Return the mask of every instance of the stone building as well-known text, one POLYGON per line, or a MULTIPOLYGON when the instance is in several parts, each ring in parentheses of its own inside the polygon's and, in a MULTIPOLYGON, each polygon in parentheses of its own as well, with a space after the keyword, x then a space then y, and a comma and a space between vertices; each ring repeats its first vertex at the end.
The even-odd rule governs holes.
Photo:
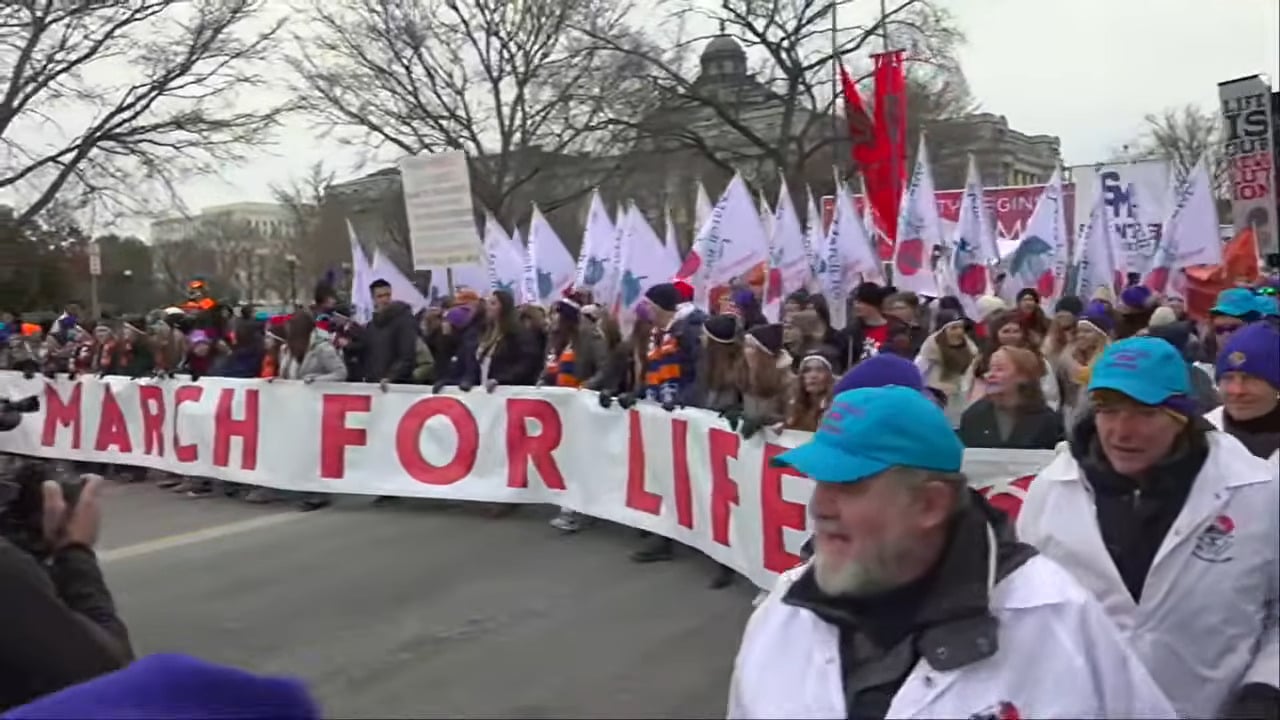
POLYGON ((1010 127, 1005 116, 988 113, 977 113, 953 119, 929 123, 929 148, 936 186, 940 189, 963 188, 970 154, 974 155, 985 186, 990 187, 1046 183, 1060 161, 1060 140, 1056 135, 1028 135, 1010 127))

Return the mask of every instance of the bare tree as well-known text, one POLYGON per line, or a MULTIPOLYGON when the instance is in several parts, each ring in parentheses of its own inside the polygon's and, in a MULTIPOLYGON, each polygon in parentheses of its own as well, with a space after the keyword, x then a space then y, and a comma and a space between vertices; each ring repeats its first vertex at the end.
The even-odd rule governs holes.
POLYGON ((292 292, 291 284, 300 279, 302 283, 301 290, 307 292, 306 284, 314 282, 349 259, 346 244, 334 247, 332 243, 326 243, 322 225, 324 204, 327 190, 334 182, 334 173, 326 168, 322 161, 310 166, 304 175, 296 177, 286 184, 271 187, 274 200, 288 211, 289 220, 283 233, 274 240, 276 262, 272 264, 268 282, 279 286, 282 296, 286 290, 292 292), (295 259, 290 269, 289 256, 295 259))
POLYGON ((1144 117, 1144 125, 1140 134, 1116 154, 1119 160, 1167 159, 1179 179, 1185 177, 1200 158, 1204 157, 1214 185, 1215 196, 1221 199, 1229 197, 1229 167, 1221 152, 1223 141, 1221 118, 1214 110, 1206 110, 1195 104, 1188 104, 1181 107, 1168 108, 1158 114, 1149 114, 1144 117))
POLYGON ((185 288, 188 282, 196 278, 204 280, 220 300, 277 300, 287 295, 287 281, 282 288, 274 271, 277 263, 282 263, 284 259, 268 234, 261 231, 248 221, 228 216, 213 216, 193 220, 187 233, 182 237, 154 245, 152 251, 163 279, 176 293, 185 288))
POLYGON ((629 43, 599 35, 595 36, 602 46, 638 60, 659 101, 639 113, 613 119, 633 132, 637 141, 659 151, 692 151, 725 173, 740 171, 760 184, 775 185, 779 171, 794 189, 815 178, 829 186, 831 165, 849 154, 840 96, 832 90, 837 60, 868 53, 885 38, 892 47, 906 48, 915 87, 925 80, 949 92, 929 94, 928 116, 915 111, 910 122, 914 138, 925 121, 969 110, 973 105, 953 53, 963 38, 946 12, 929 0, 897 0, 870 24, 833 27, 837 11, 846 16, 851 6, 866 7, 851 0, 722 0, 712 8, 692 0, 677 0, 671 13, 681 31, 689 23, 720 25, 718 35, 677 38, 658 47, 653 41, 631 38, 629 43), (729 77, 729 70, 714 61, 708 68, 693 65, 694 52, 713 43, 719 53, 733 53, 730 37, 743 48, 742 60, 756 59, 743 77, 729 77))
POLYGON ((279 23, 254 30, 266 0, 20 0, 0 4, 0 143, 3 147, 0 188, 17 193, 25 203, 18 213, 20 221, 35 217, 56 198, 78 203, 137 209, 144 186, 157 185, 171 192, 176 179, 238 159, 243 148, 260 143, 277 118, 279 107, 245 110, 239 92, 264 82, 257 70, 272 45, 279 23))
POLYGON ((472 159, 472 187, 481 203, 500 215, 510 216, 526 202, 535 185, 543 204, 553 207, 586 193, 607 168, 585 158, 604 154, 612 139, 606 124, 609 104, 627 81, 610 55, 598 49, 579 27, 608 38, 626 32, 627 3, 607 0, 312 0, 309 14, 314 26, 298 36, 293 60, 302 106, 340 139, 376 153, 412 154, 464 149, 472 159))

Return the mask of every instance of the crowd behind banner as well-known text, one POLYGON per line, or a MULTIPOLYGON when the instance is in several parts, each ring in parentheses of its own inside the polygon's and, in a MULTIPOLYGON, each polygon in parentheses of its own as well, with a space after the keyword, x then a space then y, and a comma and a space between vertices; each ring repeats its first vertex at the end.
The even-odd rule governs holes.
MULTIPOLYGON (((871 357, 885 353, 912 360, 968 447, 1050 449, 1062 438, 1076 413, 1092 361, 1111 340, 1147 333, 1171 342, 1186 359, 1201 413, 1220 404, 1210 373, 1221 343, 1236 328, 1255 321, 1275 321, 1277 277, 1222 291, 1206 323, 1190 319, 1178 298, 1165 299, 1134 283, 1114 298, 1105 286, 1091 298, 1063 297, 1048 307, 1034 288, 1021 289, 1013 306, 996 296, 981 296, 969 314, 955 297, 930 298, 865 281, 854 289, 844 310, 851 319, 843 330, 834 329, 827 297, 801 290, 784 298, 781 322, 769 323, 761 311, 765 280, 753 273, 731 287, 708 314, 693 304, 693 288, 682 280, 650 286, 628 333, 585 292, 568 292, 548 308, 517 302, 502 289, 483 296, 466 288, 416 314, 380 279, 352 291, 370 293, 375 310, 369 323, 359 325, 332 286, 317 286, 313 304, 289 315, 267 316, 248 307, 236 309, 213 302, 198 285, 184 304, 140 316, 86 318, 74 302, 56 320, 36 325, 6 313, 0 320, 0 367, 30 374, 172 375, 359 382, 490 389, 500 386, 556 386, 597 391, 601 404, 627 407, 640 400, 718 412, 747 437, 763 428, 814 431, 841 375, 871 357)), ((210 496, 216 488, 200 478, 165 478, 162 482, 194 496, 210 496)), ((228 490, 255 503, 282 499, 265 488, 228 490)), ((567 513, 555 521, 558 528, 576 530, 578 520, 567 513)), ((326 498, 306 497, 304 507, 323 507, 326 498)), ((131 479, 142 480, 141 469, 122 470, 131 479)), ((656 548, 654 557, 665 557, 670 549, 656 548)))

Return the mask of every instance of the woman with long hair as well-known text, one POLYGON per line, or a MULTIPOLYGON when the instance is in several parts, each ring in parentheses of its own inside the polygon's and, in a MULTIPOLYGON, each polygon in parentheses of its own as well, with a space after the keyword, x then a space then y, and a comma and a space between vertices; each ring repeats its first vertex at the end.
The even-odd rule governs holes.
POLYGON ((1042 359, 1029 349, 1005 345, 992 354, 984 381, 985 395, 962 414, 958 433, 963 443, 970 448, 1027 449, 1053 449, 1064 436, 1062 417, 1046 405, 1039 378, 1045 371, 1042 359))
POLYGON ((1048 364, 1039 351, 1039 341, 1032 342, 1033 336, 1027 331, 1020 311, 1004 311, 993 314, 988 321, 988 345, 975 360, 961 382, 961 390, 970 405, 985 395, 984 382, 992 355, 1002 347, 1018 347, 1029 350, 1039 358, 1044 371, 1038 376, 1042 392, 1049 407, 1056 410, 1060 407, 1061 392, 1057 380, 1048 364))
POLYGON ((630 333, 623 339, 617 321, 606 315, 598 321, 608 345, 612 343, 608 357, 595 376, 587 383, 586 388, 599 392, 599 401, 602 407, 609 408, 615 401, 625 408, 629 408, 644 392, 643 383, 645 365, 654 327, 654 319, 650 307, 645 303, 640 303, 636 309, 635 316, 630 333))
POLYGON ((1061 357, 1061 372, 1063 392, 1063 413, 1067 427, 1071 428, 1081 412, 1089 407, 1084 390, 1088 383, 1088 376, 1093 363, 1113 338, 1114 326, 1114 315, 1104 302, 1095 300, 1090 302, 1078 320, 1075 333, 1071 343, 1061 357))
MULTIPOLYGON (((530 331, 518 318, 513 296, 506 290, 494 290, 484 302, 483 332, 473 356, 467 364, 465 377, 458 377, 458 385, 467 389, 474 384, 480 384, 490 392, 498 386, 531 386, 537 382, 541 363, 541 353, 530 331)), ((464 353, 468 349, 460 345, 459 352, 464 353)))
POLYGON ((745 382, 742 388, 742 421, 739 429, 743 436, 749 438, 762 428, 772 426, 785 419, 792 386, 795 379, 792 369, 792 359, 783 346, 783 326, 775 323, 753 327, 746 332, 743 352, 746 368, 745 382))
POLYGON ((935 330, 924 342, 915 360, 927 387, 933 390, 942 399, 944 411, 954 427, 958 427, 960 418, 968 402, 961 388, 966 373, 979 355, 978 346, 968 336, 966 318, 952 310, 939 310, 935 316, 935 330))
POLYGON ((725 313, 709 317, 703 325, 702 346, 695 377, 697 386, 696 396, 698 407, 724 415, 736 413, 740 416, 743 403, 743 392, 746 382, 746 366, 740 320, 734 315, 725 313))
POLYGON ((594 323, 582 314, 583 306, 576 297, 569 295, 557 301, 553 307, 544 369, 538 384, 561 387, 580 388, 596 374, 603 363, 605 354, 602 340, 598 334, 594 323))
POLYGON ((799 377, 792 386, 783 429, 816 432, 823 415, 830 405, 835 381, 834 369, 839 352, 832 348, 823 347, 803 357, 799 363, 799 377))
POLYGON ((1078 319, 1085 307, 1080 299, 1074 296, 1064 296, 1055 304, 1055 312, 1050 321, 1050 327, 1041 346, 1041 353, 1050 363, 1057 375, 1061 377, 1063 355, 1067 352, 1075 333, 1078 319))

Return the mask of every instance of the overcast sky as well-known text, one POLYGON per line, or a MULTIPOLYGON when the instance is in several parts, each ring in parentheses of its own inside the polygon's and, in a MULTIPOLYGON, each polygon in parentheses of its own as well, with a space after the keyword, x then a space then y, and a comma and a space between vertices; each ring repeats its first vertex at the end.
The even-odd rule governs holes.
MULTIPOLYGON (((1064 161, 1069 165, 1099 162, 1141 129, 1143 115, 1191 102, 1214 107, 1219 81, 1260 72, 1280 80, 1280 1, 1271 0, 941 0, 950 6, 969 39, 960 56, 974 93, 986 111, 1005 115, 1013 128, 1031 134, 1051 134, 1061 137, 1064 161)), ((322 159, 344 179, 375 168, 357 168, 354 155, 333 143, 317 139, 306 123, 298 120, 281 133, 279 145, 256 161, 226 171, 223 177, 192 181, 182 188, 183 199, 192 210, 219 203, 271 200, 270 185, 304 174, 309 164, 322 159)))

